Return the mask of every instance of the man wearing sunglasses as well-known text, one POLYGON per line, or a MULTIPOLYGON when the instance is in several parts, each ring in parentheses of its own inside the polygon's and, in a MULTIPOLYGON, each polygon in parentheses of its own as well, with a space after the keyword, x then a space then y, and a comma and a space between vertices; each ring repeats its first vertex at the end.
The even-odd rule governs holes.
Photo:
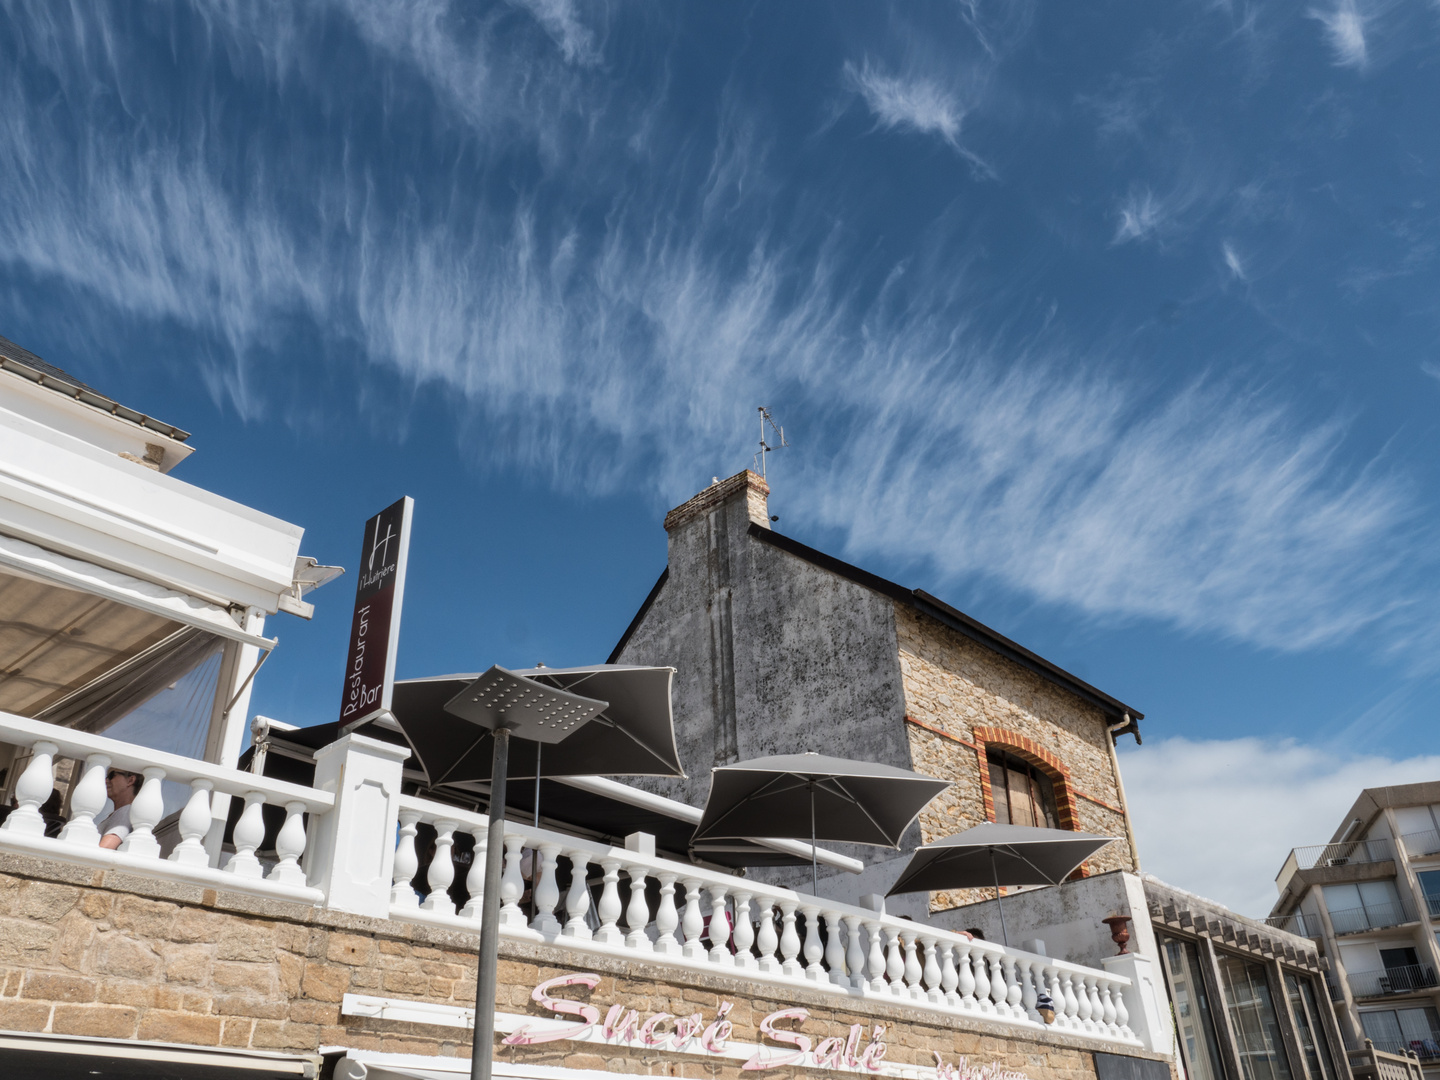
POLYGON ((98 825, 102 836, 100 846, 107 849, 117 849, 130 832, 130 805, 133 801, 143 778, 140 774, 111 768, 106 775, 106 792, 115 809, 98 825))

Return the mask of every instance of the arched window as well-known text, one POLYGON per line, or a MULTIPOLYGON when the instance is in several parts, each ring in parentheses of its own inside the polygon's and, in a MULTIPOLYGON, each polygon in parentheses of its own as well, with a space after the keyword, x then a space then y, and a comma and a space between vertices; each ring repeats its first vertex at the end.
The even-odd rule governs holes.
POLYGON ((987 747, 986 754, 996 823, 1059 828, 1054 789, 1051 779, 1035 765, 1015 755, 993 747, 987 747))

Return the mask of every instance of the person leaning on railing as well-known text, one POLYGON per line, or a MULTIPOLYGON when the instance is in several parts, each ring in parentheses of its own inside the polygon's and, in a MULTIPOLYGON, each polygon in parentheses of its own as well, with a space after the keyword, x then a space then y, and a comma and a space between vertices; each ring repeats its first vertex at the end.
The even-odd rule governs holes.
POLYGON ((106 775, 106 792, 114 807, 114 811, 98 824, 102 836, 100 847, 108 849, 117 849, 130 832, 130 808, 143 778, 140 774, 111 768, 106 775))

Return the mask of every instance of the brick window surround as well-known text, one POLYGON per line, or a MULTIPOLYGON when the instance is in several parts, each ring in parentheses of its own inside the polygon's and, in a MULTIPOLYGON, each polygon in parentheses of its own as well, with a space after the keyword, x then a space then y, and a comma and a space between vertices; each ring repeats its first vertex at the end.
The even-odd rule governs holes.
MULTIPOLYGON (((975 727, 972 732, 978 761, 985 814, 988 821, 995 822, 995 811, 990 780, 987 750, 992 745, 1026 761, 1038 768, 1051 780, 1055 797, 1058 825, 1061 829, 1078 830, 1080 826, 1075 794, 1069 768, 1055 755, 1027 737, 1001 728, 987 727, 975 727)), ((1083 865, 1076 874, 1088 877, 1088 869, 1083 865)))

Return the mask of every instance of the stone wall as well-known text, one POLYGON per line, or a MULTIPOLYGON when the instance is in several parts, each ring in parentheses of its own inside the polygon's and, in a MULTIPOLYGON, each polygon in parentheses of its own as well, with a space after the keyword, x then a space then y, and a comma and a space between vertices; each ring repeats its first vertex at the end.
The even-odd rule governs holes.
MULTIPOLYGON (((340 1015, 345 992, 473 1006, 476 934, 362 917, 7 854, 0 854, 0 1029, 310 1052, 324 1046, 441 1056, 468 1054, 469 1034, 464 1029, 340 1015)), ((592 992, 573 986, 556 995, 589 999, 604 1010, 614 1002, 649 1013, 714 1015, 722 1000, 733 1003, 734 1040, 759 1043, 758 1022, 771 1011, 799 1006, 812 1011, 804 1031, 815 1038, 844 1034, 852 1023, 886 1025, 887 1062, 931 1066, 935 1050, 952 1064, 963 1055, 975 1066, 998 1062, 1035 1080, 1096 1080, 1091 1051, 1116 1048, 1071 1035, 1018 1039, 1007 1026, 978 1019, 961 1021, 886 1002, 850 1003, 813 990, 759 987, 738 975, 694 972, 620 958, 576 956, 559 947, 502 941, 498 1011, 550 1017, 530 1000, 531 989, 542 980, 582 970, 602 976, 592 992)), ((648 1075, 740 1080, 739 1062, 601 1045, 559 1042, 526 1047, 499 1046, 496 1057, 522 1062, 648 1075)), ((819 1071, 787 1067, 775 1073, 823 1075, 819 1071)))
MULTIPOLYGON (((995 743, 1040 765, 1055 781, 1062 826, 1119 837, 1086 864, 1087 873, 1132 868, 1119 793, 1108 748, 1105 717, 1098 709, 967 637, 906 606, 896 604, 895 615, 913 768, 955 783, 920 815, 920 823, 926 843, 993 819, 988 802, 988 774, 983 765, 985 745, 995 743)), ((994 890, 959 890, 933 895, 932 909, 938 910, 986 899, 994 890)))

